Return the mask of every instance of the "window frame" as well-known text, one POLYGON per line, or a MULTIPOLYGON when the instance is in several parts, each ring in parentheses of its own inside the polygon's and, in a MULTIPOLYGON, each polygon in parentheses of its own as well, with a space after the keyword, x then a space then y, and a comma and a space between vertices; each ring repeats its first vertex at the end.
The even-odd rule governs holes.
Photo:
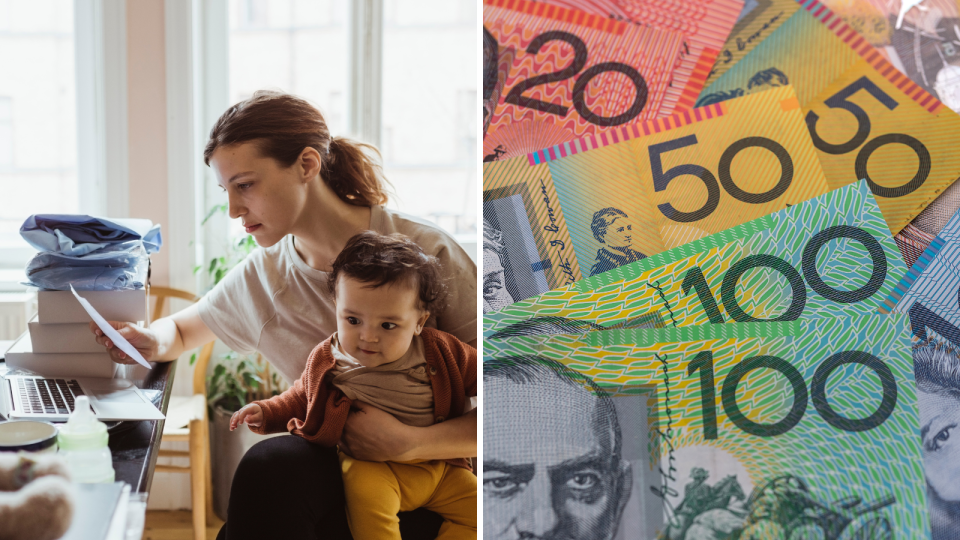
MULTIPOLYGON (((77 130, 77 154, 78 208, 80 213, 124 217, 129 213, 129 172, 127 126, 126 45, 126 15, 125 2, 113 2, 105 0, 74 0, 74 42, 77 130)), ((0 248, 0 292, 24 291, 27 287, 19 283, 25 279, 22 271, 36 251, 27 246, 18 248, 0 248)))

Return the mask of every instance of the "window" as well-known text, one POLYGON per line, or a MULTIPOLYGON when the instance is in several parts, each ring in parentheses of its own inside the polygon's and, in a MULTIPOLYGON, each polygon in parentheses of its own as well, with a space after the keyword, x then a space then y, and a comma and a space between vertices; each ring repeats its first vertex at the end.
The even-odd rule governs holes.
POLYGON ((13 128, 12 99, 9 97, 0 96, 0 169, 13 167, 13 128))
MULTIPOLYGON (((295 94, 308 100, 322 112, 333 135, 344 135, 346 131, 348 82, 348 30, 349 3, 336 0, 229 0, 229 79, 228 88, 230 104, 249 98, 256 90, 275 89, 295 94)), ((243 235, 243 228, 238 220, 230 220, 230 237, 243 235)))
MULTIPOLYGON (((476 233, 476 131, 479 106, 477 99, 477 24, 476 3, 465 0, 386 0, 383 4, 380 149, 383 157, 385 174, 396 192, 389 205, 399 210, 434 222, 464 241, 474 241, 476 233)), ((337 0, 229 0, 229 99, 232 104, 263 88, 280 89, 308 99, 324 114, 333 135, 348 136, 349 110, 359 90, 349 88, 351 62, 351 58, 350 31, 352 27, 350 3, 337 0)), ((231 223, 231 235, 243 233, 239 223, 231 223)))
POLYGON ((325 116, 333 134, 345 134, 347 110, 344 97, 347 93, 348 70, 348 50, 347 3, 336 0, 230 0, 229 62, 229 98, 231 104, 247 98, 259 89, 278 89, 298 95, 312 102, 325 116))
POLYGON ((35 251, 19 237, 19 227, 28 216, 35 213, 78 213, 76 86, 74 64, 74 5, 72 0, 53 0, 42 2, 19 2, 15 0, 0 0, 0 92, 0 191, 3 195, 0 199, 0 281, 21 281, 23 267, 35 251))
POLYGON ((384 7, 383 48, 382 133, 386 176, 394 186, 398 196, 390 205, 400 210, 433 221, 462 241, 476 241, 476 136, 479 107, 477 100, 477 10, 464 8, 465 3, 446 0, 386 0, 384 7))

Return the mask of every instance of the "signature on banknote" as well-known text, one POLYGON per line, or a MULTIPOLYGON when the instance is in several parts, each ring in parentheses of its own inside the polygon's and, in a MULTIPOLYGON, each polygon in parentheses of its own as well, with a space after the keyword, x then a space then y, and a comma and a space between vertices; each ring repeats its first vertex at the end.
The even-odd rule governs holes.
POLYGON ((755 41, 778 20, 782 17, 783 13, 782 11, 773 17, 754 33, 749 36, 745 39, 738 37, 736 41, 738 50, 741 51, 745 50, 749 45, 755 41))
POLYGON ((659 281, 652 283, 648 281, 647 285, 657 290, 659 296, 663 303, 665 308, 666 308, 672 322, 673 326, 677 326, 677 322, 675 318, 669 302, 666 297, 662 288, 659 281))
MULTIPOLYGON (((557 254, 560 261, 558 265, 567 279, 566 284, 571 284, 577 281, 571 265, 568 258, 564 257, 562 253, 566 246, 562 240, 556 239, 550 241, 550 246, 558 248, 557 254)), ((551 205, 546 185, 543 179, 540 179, 541 187, 541 191, 550 223, 542 228, 546 231, 556 233, 560 231, 554 209, 551 205)))
POLYGON ((543 200, 545 204, 550 225, 544 226, 544 230, 555 233, 560 231, 558 226, 554 208, 550 205, 550 201, 546 185, 543 179, 540 179, 541 187, 541 192, 543 196, 543 200))
POLYGON ((670 386, 668 356, 655 353, 655 357, 661 364, 664 392, 663 409, 667 428, 662 428, 659 422, 655 430, 658 437, 658 446, 661 441, 667 448, 667 467, 665 472, 662 460, 659 468, 660 476, 660 486, 649 486, 654 495, 661 498, 665 517, 669 515, 672 523, 674 519, 674 510, 667 497, 675 497, 679 495, 678 491, 671 487, 671 483, 677 480, 674 474, 678 471, 674 465, 676 458, 672 441, 673 435, 673 419, 670 407, 670 386))
MULTIPOLYGON (((784 12, 782 11, 770 19, 758 30, 753 34, 744 39, 739 37, 736 40, 738 51, 744 51, 749 45, 755 41, 767 30, 783 16, 784 12)), ((711 77, 718 71, 716 66, 728 64, 733 61, 733 55, 729 48, 724 48, 718 57, 709 75, 711 77)))

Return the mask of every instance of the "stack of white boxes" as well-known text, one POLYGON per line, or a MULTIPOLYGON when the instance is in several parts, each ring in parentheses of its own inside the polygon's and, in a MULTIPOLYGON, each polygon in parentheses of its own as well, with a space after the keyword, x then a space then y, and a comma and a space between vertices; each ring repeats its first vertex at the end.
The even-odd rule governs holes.
MULTIPOLYGON (((40 290, 38 294, 38 315, 28 323, 28 332, 19 338, 6 353, 6 362, 9 368, 25 369, 46 377, 113 377, 117 366, 110 358, 104 347, 96 343, 94 334, 90 330, 91 319, 71 291, 56 291, 40 290)), ((87 300, 107 321, 127 321, 138 323, 147 322, 147 293, 145 289, 137 290, 103 291, 78 291, 80 295, 87 300)))

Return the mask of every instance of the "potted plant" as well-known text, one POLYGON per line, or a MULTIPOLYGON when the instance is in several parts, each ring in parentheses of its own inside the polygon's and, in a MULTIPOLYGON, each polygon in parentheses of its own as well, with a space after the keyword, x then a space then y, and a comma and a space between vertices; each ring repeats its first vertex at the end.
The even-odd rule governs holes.
POLYGON ((207 400, 210 423, 211 453, 217 459, 211 459, 211 473, 213 488, 213 504, 215 513, 222 519, 226 519, 229 496, 234 474, 243 456, 249 448, 267 436, 258 435, 244 427, 231 432, 229 428, 230 419, 234 412, 251 402, 268 398, 280 393, 285 386, 276 372, 271 370, 270 365, 258 353, 251 357, 231 351, 219 356, 212 364, 212 374, 207 380, 207 400))
MULTIPOLYGON (((241 459, 248 449, 264 437, 243 429, 230 432, 229 421, 232 414, 250 402, 269 398, 282 392, 287 386, 259 353, 249 356, 230 351, 213 359, 208 367, 207 388, 208 417, 210 421, 211 451, 211 470, 214 512, 222 519, 226 519, 229 494, 234 474, 241 459)), ((246 235, 231 244, 226 255, 212 259, 206 267, 206 272, 210 278, 210 289, 220 282, 234 266, 242 262, 257 246, 252 236, 246 235)), ((226 213, 226 204, 214 206, 200 224, 204 225, 215 213, 226 213)), ((195 353, 190 360, 191 366, 197 358, 195 353)), ((194 269, 195 274, 205 267, 199 266, 194 269)))

